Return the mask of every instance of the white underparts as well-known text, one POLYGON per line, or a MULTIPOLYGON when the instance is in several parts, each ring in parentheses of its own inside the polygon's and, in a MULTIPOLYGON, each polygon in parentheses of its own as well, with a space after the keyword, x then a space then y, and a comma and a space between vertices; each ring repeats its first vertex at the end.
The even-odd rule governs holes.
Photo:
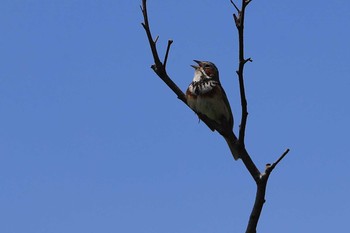
POLYGON ((205 94, 213 90, 218 84, 218 82, 214 80, 203 79, 205 80, 195 81, 194 81, 190 84, 189 89, 189 91, 194 95, 198 95, 205 94))

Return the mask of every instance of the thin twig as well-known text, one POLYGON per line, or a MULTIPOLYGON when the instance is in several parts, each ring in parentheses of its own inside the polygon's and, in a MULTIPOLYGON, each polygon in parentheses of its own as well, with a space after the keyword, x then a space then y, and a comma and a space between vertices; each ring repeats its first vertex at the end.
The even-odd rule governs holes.
POLYGON ((254 61, 250 58, 246 59, 245 58, 244 63, 250 62, 252 62, 254 61))
POLYGON ((233 1, 234 0, 230 0, 231 4, 234 6, 238 13, 240 12, 239 8, 237 6, 233 1))
POLYGON ((173 40, 168 40, 168 43, 165 56, 163 64, 164 64, 164 68, 166 68, 167 61, 169 52, 171 45, 173 42, 173 40))
POLYGON ((271 173, 273 169, 277 166, 280 161, 287 155, 290 150, 291 149, 286 149, 286 151, 277 159, 278 160, 271 165, 269 167, 267 163, 266 173, 267 172, 271 173))
POLYGON ((246 0, 245 3, 246 7, 252 0, 246 0))
POLYGON ((157 35, 156 39, 154 41, 155 45, 156 44, 159 38, 159 35, 157 35))

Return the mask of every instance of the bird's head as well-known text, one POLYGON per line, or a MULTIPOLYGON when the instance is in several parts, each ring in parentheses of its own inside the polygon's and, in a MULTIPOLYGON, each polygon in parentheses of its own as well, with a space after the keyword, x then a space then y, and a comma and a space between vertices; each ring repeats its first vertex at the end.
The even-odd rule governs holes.
POLYGON ((219 81, 219 73, 217 67, 211 62, 207 61, 203 61, 193 60, 199 65, 191 65, 195 70, 195 78, 200 79, 195 81, 198 81, 205 78, 208 79, 213 79, 217 81, 219 81))

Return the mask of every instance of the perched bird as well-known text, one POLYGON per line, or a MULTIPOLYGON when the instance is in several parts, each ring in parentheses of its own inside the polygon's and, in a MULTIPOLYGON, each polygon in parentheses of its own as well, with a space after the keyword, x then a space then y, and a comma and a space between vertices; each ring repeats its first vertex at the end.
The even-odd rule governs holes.
POLYGON ((232 112, 225 92, 220 82, 218 69, 212 62, 206 61, 201 61, 193 60, 199 65, 191 65, 195 70, 194 77, 186 92, 186 97, 188 105, 198 114, 204 115, 220 126, 222 132, 220 132, 224 137, 228 144, 235 161, 240 157, 234 147, 235 140, 232 136, 233 120, 232 112))

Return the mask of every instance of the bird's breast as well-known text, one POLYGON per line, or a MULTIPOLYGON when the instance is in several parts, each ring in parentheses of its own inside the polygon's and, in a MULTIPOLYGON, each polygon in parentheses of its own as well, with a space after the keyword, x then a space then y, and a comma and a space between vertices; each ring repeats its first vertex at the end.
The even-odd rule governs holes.
POLYGON ((213 80, 202 80, 198 81, 193 81, 190 85, 188 89, 189 92, 194 95, 201 95, 209 93, 213 91, 215 87, 216 87, 220 84, 217 81, 213 80))
POLYGON ((222 90, 220 84, 215 81, 211 82, 203 83, 192 83, 189 87, 186 92, 187 100, 188 105, 194 110, 198 113, 204 114, 211 119, 217 121, 219 124, 223 117, 228 121, 230 121, 230 110, 228 106, 226 106, 227 102, 223 99, 227 97, 225 97, 222 90))

